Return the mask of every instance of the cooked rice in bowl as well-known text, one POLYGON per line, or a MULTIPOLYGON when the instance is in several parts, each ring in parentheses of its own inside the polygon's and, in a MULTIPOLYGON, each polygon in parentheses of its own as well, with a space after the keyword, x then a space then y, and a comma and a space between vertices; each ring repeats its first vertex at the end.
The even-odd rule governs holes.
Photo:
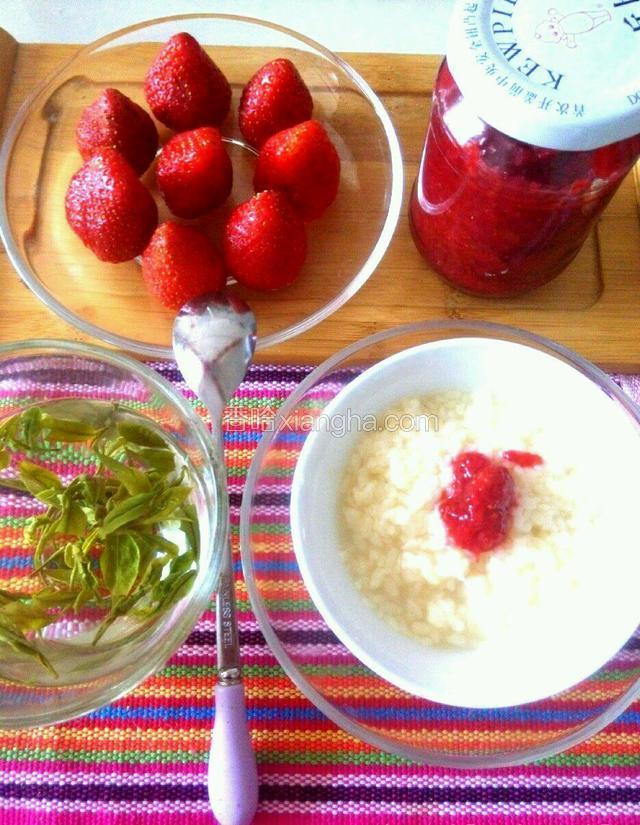
POLYGON ((359 590, 384 618, 403 633, 434 646, 471 647, 516 622, 532 619, 531 610, 542 611, 588 583, 595 576, 607 521, 607 478, 598 473, 598 450, 585 462, 583 442, 572 437, 571 422, 556 410, 552 416, 543 409, 498 399, 489 392, 448 391, 407 399, 378 416, 378 430, 361 433, 347 460, 339 494, 343 558, 359 590), (452 544, 437 506, 442 493, 452 482, 452 461, 457 454, 473 450, 498 458, 508 449, 538 453, 544 462, 536 467, 508 466, 515 485, 516 503, 508 535, 500 547, 477 556, 452 544))

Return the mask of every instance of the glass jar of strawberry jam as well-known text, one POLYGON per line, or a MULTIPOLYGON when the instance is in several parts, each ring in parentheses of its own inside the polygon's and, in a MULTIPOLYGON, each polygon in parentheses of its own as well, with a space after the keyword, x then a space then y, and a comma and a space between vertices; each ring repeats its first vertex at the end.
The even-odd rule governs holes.
POLYGON ((549 9, 535 0, 458 0, 452 19, 447 57, 439 70, 433 97, 431 118, 409 210, 415 243, 429 265, 453 286, 473 294, 501 297, 517 295, 546 283, 559 274, 578 253, 591 228, 640 154, 640 0, 613 0, 591 3, 587 0, 563 0, 561 10, 549 9))

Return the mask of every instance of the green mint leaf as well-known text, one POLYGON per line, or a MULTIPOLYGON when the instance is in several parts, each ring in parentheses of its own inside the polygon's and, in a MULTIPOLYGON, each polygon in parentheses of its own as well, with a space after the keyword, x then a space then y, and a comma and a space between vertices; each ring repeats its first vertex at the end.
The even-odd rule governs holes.
POLYGON ((48 499, 52 496, 63 490, 63 484, 59 477, 54 473, 45 468, 26 460, 21 462, 18 466, 20 477, 24 484, 26 489, 35 497, 48 503, 48 499))
POLYGON ((167 449, 167 442, 156 432, 144 425, 129 421, 117 422, 116 428, 119 434, 123 439, 131 444, 146 447, 157 447, 167 449))
POLYGON ((134 496, 143 493, 149 492, 151 486, 147 475, 143 472, 133 467, 127 465, 103 453, 96 451, 101 464, 107 469, 114 474, 117 479, 124 485, 128 494, 134 496))
POLYGON ((164 478, 175 470, 175 457, 171 450, 154 447, 148 447, 132 444, 128 444, 126 448, 126 452, 129 457, 137 460, 150 469, 154 470, 164 478))
POLYGON ((133 522, 144 517, 153 501, 155 496, 153 492, 142 493, 120 501, 114 506, 106 516, 103 522, 101 530, 101 537, 105 538, 112 533, 133 522))
POLYGON ((36 660, 56 678, 58 675, 55 669, 48 660, 34 645, 30 644, 17 627, 11 622, 10 618, 0 615, 0 643, 6 644, 15 652, 19 654, 36 660))
POLYGON ((185 501, 191 493, 191 488, 185 484, 180 486, 170 487, 162 490, 157 494, 153 503, 154 506, 152 512, 142 519, 142 524, 149 525, 167 521, 172 518, 176 511, 185 501))
POLYGON ((135 538, 126 533, 108 535, 104 549, 101 554, 99 563, 104 583, 110 592, 111 599, 119 599, 129 594, 135 583, 138 576, 140 565, 140 550, 135 538))

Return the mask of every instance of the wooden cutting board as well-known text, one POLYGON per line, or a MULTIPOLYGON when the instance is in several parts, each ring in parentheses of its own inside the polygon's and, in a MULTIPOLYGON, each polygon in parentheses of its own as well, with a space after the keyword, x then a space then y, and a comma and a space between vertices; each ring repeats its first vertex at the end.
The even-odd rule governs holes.
MULTIPOLYGON (((631 372, 640 370, 640 178, 629 176, 577 260, 556 281, 519 299, 495 300, 468 297, 445 286, 427 267, 415 249, 409 231, 406 206, 419 161, 433 82, 440 57, 386 54, 348 54, 344 57, 360 72, 381 97, 397 129, 405 162, 405 193, 402 215, 390 248, 377 271, 357 294, 330 318, 298 338, 260 353, 261 361, 317 363, 358 338, 393 325, 427 319, 480 319, 511 324, 551 337, 609 369, 631 372)), ((33 88, 78 48, 70 45, 19 44, 0 28, 0 125, 6 125, 33 88)), ((82 336, 47 310, 18 279, 5 253, 0 247, 0 342, 29 337, 58 337, 82 340, 82 336)))

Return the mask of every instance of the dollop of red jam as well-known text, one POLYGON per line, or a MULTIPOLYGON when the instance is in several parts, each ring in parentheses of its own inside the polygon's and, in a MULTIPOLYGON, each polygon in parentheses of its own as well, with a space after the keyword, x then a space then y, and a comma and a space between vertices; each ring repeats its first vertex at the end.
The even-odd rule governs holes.
POLYGON ((430 125, 410 207, 411 225, 416 245, 432 268, 456 287, 469 293, 498 297, 518 295, 543 284, 558 275, 578 253, 594 223, 640 154, 640 135, 590 151, 564 151, 542 148, 511 138, 481 120, 474 112, 478 101, 468 102, 464 97, 444 61, 434 91, 430 125))
POLYGON ((533 468, 541 465, 544 463, 542 457, 537 454, 529 452, 516 450, 503 451, 502 455, 503 459, 522 468, 533 468))
POLYGON ((457 546, 477 556, 499 546, 505 540, 511 524, 516 501, 515 485, 510 471, 500 463, 479 452, 462 452, 453 461, 453 482, 441 495, 439 506, 440 515, 446 527, 449 539, 457 546))

